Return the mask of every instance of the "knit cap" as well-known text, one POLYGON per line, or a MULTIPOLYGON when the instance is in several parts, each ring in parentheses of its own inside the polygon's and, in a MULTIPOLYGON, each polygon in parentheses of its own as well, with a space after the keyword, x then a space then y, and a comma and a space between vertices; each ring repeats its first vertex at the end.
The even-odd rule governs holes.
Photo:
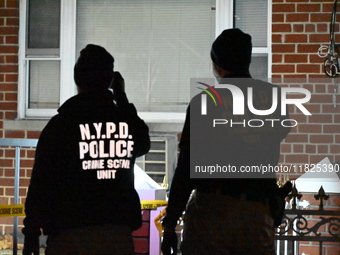
POLYGON ((237 28, 225 30, 218 36, 212 45, 211 54, 212 61, 216 64, 215 65, 225 70, 226 70, 238 73, 248 73, 251 60, 252 47, 251 36, 243 32, 237 28))

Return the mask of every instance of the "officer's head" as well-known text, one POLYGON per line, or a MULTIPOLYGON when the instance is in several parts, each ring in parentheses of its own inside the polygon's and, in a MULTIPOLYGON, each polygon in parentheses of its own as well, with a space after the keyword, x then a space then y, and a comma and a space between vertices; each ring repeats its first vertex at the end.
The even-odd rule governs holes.
POLYGON ((236 29, 228 29, 223 31, 216 39, 212 44, 211 53, 211 60, 212 58, 214 68, 226 71, 231 73, 242 74, 248 74, 251 60, 252 47, 251 36, 243 32, 239 29, 235 28, 236 29))
POLYGON ((74 67, 74 79, 77 86, 83 91, 106 90, 108 89, 111 83, 113 76, 114 59, 110 53, 106 51, 106 49, 102 47, 97 45, 89 44, 82 51, 81 49, 80 55, 74 67))

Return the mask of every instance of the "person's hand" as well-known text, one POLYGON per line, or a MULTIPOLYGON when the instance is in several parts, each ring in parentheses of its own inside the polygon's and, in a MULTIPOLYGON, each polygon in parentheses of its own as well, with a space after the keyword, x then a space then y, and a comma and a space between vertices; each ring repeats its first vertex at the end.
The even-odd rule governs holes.
POLYGON ((121 92, 125 92, 125 83, 124 79, 120 73, 121 72, 114 72, 113 76, 112 87, 112 88, 115 93, 117 92, 117 93, 121 92))
POLYGON ((177 235, 175 231, 176 230, 164 230, 163 235, 163 240, 161 246, 161 250, 163 254, 164 255, 176 255, 177 253, 177 246, 178 242, 177 235))
POLYGON ((23 255, 39 255, 39 236, 35 236, 25 235, 24 244, 23 255))
POLYGON ((118 72, 114 72, 112 84, 113 94, 113 98, 116 102, 118 106, 122 106, 127 104, 129 103, 127 97, 125 93, 125 83, 124 79, 120 73, 118 72))
POLYGON ((274 227, 277 227, 281 225, 286 203, 285 199, 287 195, 291 192, 292 188, 292 184, 289 180, 283 187, 278 189, 278 190, 275 195, 274 193, 270 201, 270 209, 274 222, 274 227))

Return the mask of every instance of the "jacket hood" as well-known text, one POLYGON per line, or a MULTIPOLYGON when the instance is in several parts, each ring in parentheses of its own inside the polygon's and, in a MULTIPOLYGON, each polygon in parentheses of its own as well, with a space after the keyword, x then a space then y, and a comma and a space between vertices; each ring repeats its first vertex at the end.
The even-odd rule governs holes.
POLYGON ((113 93, 109 90, 101 90, 103 91, 98 91, 84 92, 72 97, 65 102, 58 110, 59 114, 64 114, 77 115, 96 111, 101 108, 111 107, 114 105, 113 100, 113 93))

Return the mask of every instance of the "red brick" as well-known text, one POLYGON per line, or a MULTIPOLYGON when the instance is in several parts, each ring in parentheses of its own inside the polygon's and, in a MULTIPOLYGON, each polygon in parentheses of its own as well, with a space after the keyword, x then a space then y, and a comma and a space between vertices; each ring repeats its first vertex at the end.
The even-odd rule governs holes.
POLYGON ((19 18, 15 17, 11 17, 13 18, 7 18, 6 21, 6 25, 9 26, 19 26, 19 18))
POLYGON ((303 147, 303 145, 299 144, 295 144, 297 145, 293 145, 293 152, 296 153, 303 153, 304 152, 303 147))
POLYGON ((272 7, 272 12, 275 13, 282 13, 291 12, 295 12, 295 4, 273 4, 272 7))
POLYGON ((330 153, 333 154, 339 154, 340 152, 340 145, 330 145, 330 153))
POLYGON ((4 119, 11 120, 13 120, 17 118, 17 112, 15 111, 9 111, 5 113, 5 115, 4 119))
POLYGON ((291 118, 296 120, 297 121, 299 122, 297 123, 306 123, 307 121, 307 116, 303 114, 290 114, 290 116, 291 118))
POLYGON ((272 21, 273 23, 278 22, 284 22, 284 14, 274 14, 276 13, 272 14, 272 21))
POLYGON ((17 35, 18 33, 18 27, 3 27, 1 28, 2 32, 1 34, 6 36, 7 35, 17 35))
POLYGON ((313 4, 309 3, 307 4, 297 4, 297 12, 309 12, 307 13, 316 12, 320 12, 321 8, 321 5, 319 4, 313 4))
POLYGON ((1 178, 0 181, 0 186, 5 186, 14 187, 14 178, 1 178))
POLYGON ((27 138, 30 139, 38 139, 40 136, 41 132, 39 131, 27 131, 27 138))
POLYGON ((304 32, 304 25, 300 24, 294 24, 293 27, 293 32, 297 33, 301 33, 304 32))
POLYGON ((286 22, 308 22, 309 20, 309 14, 305 14, 303 13, 301 14, 286 14, 286 22))
POLYGON ((307 79, 307 75, 305 74, 287 74, 283 75, 283 78, 286 79, 293 79, 291 78, 296 79, 307 79))
POLYGON ((290 32, 292 31, 291 26, 290 24, 278 24, 274 23, 276 24, 272 24, 272 31, 273 33, 278 32, 290 32))
POLYGON ((286 34, 285 37, 284 42, 287 43, 306 43, 307 41, 307 35, 305 34, 286 34))
POLYGON ((283 64, 285 65, 272 65, 272 72, 275 73, 291 73, 295 71, 295 66, 293 65, 289 65, 283 64))
POLYGON ((309 55, 309 62, 312 63, 316 63, 323 64, 325 60, 325 58, 321 58, 317 55, 309 55))
POLYGON ((332 115, 330 114, 313 114, 313 115, 308 117, 308 123, 321 123, 323 124, 328 123, 332 123, 332 115))
POLYGON ((312 115, 315 114, 324 113, 321 110, 321 105, 319 104, 306 104, 304 105, 305 107, 312 115))
POLYGON ((272 52, 275 53, 290 53, 295 52, 295 45, 293 44, 276 44, 272 45, 272 52))
MULTIPOLYGON (((320 254, 319 251, 319 246, 309 246, 311 245, 306 246, 300 245, 299 248, 299 254, 301 251, 301 255, 302 253, 311 254, 320 254)), ((322 254, 325 254, 325 250, 323 247, 321 255, 322 254)))
POLYGON ((19 1, 17 0, 7 0, 7 7, 10 8, 19 8, 19 1))
POLYGON ((318 42, 323 43, 329 43, 330 37, 329 39, 329 34, 311 34, 307 35, 309 36, 309 42, 312 43, 318 42))
POLYGON ((5 131, 5 137, 8 138, 25 138, 25 131, 5 131))
MULTIPOLYGON (((4 9, 0 9, 0 16, 5 17, 18 17, 19 15, 19 11, 18 9, 14 9, 6 8, 4 9)), ((6 0, 8 1, 10 0, 6 0)))
POLYGON ((16 74, 6 74, 5 77, 5 82, 17 82, 18 80, 18 75, 16 74))
POLYGON ((22 158, 21 162, 21 166, 25 168, 32 168, 34 163, 34 160, 23 160, 22 158))
POLYGON ((273 54, 272 58, 272 62, 275 63, 282 63, 282 55, 274 54, 273 54))
POLYGON ((316 153, 316 146, 314 145, 307 144, 305 150, 306 153, 316 153))
POLYGON ((288 54, 284 56, 284 62, 287 63, 307 63, 308 57, 308 55, 304 54, 305 55, 299 54, 288 54))
POLYGON ((327 12, 331 13, 333 9, 334 3, 323 3, 322 6, 322 12, 325 12, 323 13, 327 12))
POLYGON ((324 154, 329 153, 329 146, 327 145, 319 145, 318 144, 317 149, 318 154, 324 154))
POLYGON ((308 162, 308 155, 302 154, 288 154, 290 155, 286 155, 286 162, 289 163, 304 163, 308 162))
POLYGON ((323 125, 323 132, 324 134, 328 134, 329 132, 329 134, 338 133, 340 132, 340 123, 336 124, 330 125, 326 125, 328 124, 323 125))
POLYGON ((318 13, 316 14, 311 14, 311 18, 310 22, 330 22, 331 20, 331 13, 318 13))
POLYGON ((297 70, 296 68, 297 73, 319 73, 320 71, 320 67, 321 69, 320 65, 306 64, 304 65, 301 64, 297 65, 297 70))
POLYGON ((14 73, 18 72, 18 66, 16 65, 1 65, 0 68, 0 72, 5 73, 14 73))
MULTIPOLYGON (((322 33, 327 33, 329 25, 330 24, 325 24, 321 23, 323 24, 317 24, 317 32, 322 33)), ((311 32, 315 32, 315 30, 313 31, 309 31, 311 32)), ((329 34, 328 35, 329 37, 329 34)))
MULTIPOLYGON (((334 113, 334 114, 338 113, 337 107, 333 107, 335 106, 331 103, 333 102, 329 102, 329 104, 328 105, 324 104, 322 107, 322 113, 334 113)), ((340 123, 335 120, 334 121, 334 122, 335 123, 340 123)), ((335 116, 337 116, 336 114, 335 116)))
POLYGON ((325 248, 327 249, 327 255, 339 255, 340 253, 340 247, 338 244, 338 247, 329 247, 325 248))
POLYGON ((5 100, 8 101, 17 101, 17 93, 6 93, 5 96, 5 100))
POLYGON ((320 134, 316 135, 311 134, 310 137, 310 142, 313 143, 332 143, 334 142, 333 135, 324 135, 320 134))
POLYGON ((8 64, 17 64, 18 62, 18 56, 16 55, 6 55, 5 58, 5 62, 8 64))
POLYGON ((0 163, 1 167, 13 167, 13 163, 14 164, 12 159, 0 159, 0 163))
POLYGON ((282 43, 282 36, 283 38, 282 34, 272 34, 272 43, 282 43))
POLYGON ((291 148, 291 144, 286 144, 282 143, 281 146, 281 153, 288 153, 292 152, 291 148))
POLYGON ((16 36, 6 36, 5 38, 6 44, 15 44, 13 45, 18 44, 18 37, 16 36))
POLYGON ((304 143, 308 142, 308 136, 305 134, 290 134, 286 137, 285 142, 288 143, 300 143, 298 142, 304 143))
POLYGON ((311 97, 310 101, 308 102, 313 103, 319 103, 332 102, 333 96, 328 94, 322 94, 324 95, 317 94, 313 94, 311 97))
POLYGON ((16 109, 17 105, 16 103, 10 102, 0 102, 0 109, 5 110, 11 110, 16 109))
POLYGON ((320 44, 301 44, 297 45, 297 51, 300 53, 311 53, 315 54, 320 47, 320 44))
POLYGON ((321 133, 322 129, 322 126, 321 125, 311 124, 300 124, 299 126, 298 124, 298 129, 299 133, 321 133))
POLYGON ((313 24, 305 24, 305 32, 315 32, 315 25, 313 24))

